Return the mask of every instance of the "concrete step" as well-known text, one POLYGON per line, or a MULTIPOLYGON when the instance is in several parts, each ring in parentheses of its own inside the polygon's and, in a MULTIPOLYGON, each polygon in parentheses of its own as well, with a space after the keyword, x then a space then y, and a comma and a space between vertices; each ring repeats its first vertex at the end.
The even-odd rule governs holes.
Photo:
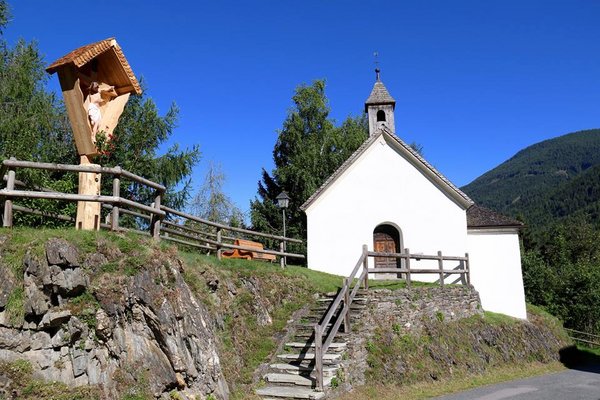
MULTIPOLYGON (((277 358, 290 363, 299 364, 315 361, 315 353, 294 353, 292 354, 281 354, 277 355, 277 358)), ((342 354, 338 353, 326 353, 323 357, 323 365, 330 365, 339 363, 342 359, 342 354)))
MULTIPOLYGON (((298 349, 314 349, 315 346, 313 341, 308 342, 295 342, 285 343, 285 347, 297 350, 298 349)), ((334 342, 329 345, 328 351, 334 352, 338 352, 346 350, 347 346, 346 342, 334 342)))
MULTIPOLYGON (((300 332, 296 332, 294 336, 292 337, 297 340, 295 341, 305 342, 311 339, 311 342, 315 331, 311 331, 307 330, 307 331, 300 332)), ((350 334, 339 331, 336 335, 336 340, 340 341, 344 341, 349 335, 350 334)))
POLYGON ((271 386, 267 386, 256 390, 256 394, 263 397, 265 400, 280 399, 295 399, 318 400, 325 397, 325 392, 318 392, 306 387, 293 387, 271 386))
MULTIPOLYGON (((323 294, 321 298, 335 298, 338 294, 338 292, 328 292, 324 294, 323 294)), ((362 298, 367 295, 368 291, 364 289, 359 289, 357 292, 355 297, 360 297, 362 298)))
MULTIPOLYGON (((287 386, 300 386, 311 387, 311 388, 316 386, 316 379, 299 375, 273 373, 269 373, 264 376, 265 381, 270 383, 279 384, 287 386)), ((333 377, 324 377, 323 384, 325 386, 330 386, 331 381, 333 377)))
MULTIPOLYGON (((280 373, 295 374, 293 375, 314 376, 314 366, 300 365, 295 365, 284 363, 276 363, 269 365, 270 372, 280 373)), ((334 376, 339 368, 340 367, 334 366, 323 366, 323 376, 334 376)))

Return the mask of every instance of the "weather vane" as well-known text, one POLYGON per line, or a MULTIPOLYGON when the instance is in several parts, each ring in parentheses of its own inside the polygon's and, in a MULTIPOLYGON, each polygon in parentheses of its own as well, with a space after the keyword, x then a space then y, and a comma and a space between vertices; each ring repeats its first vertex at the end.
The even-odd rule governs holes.
POLYGON ((375 51, 373 54, 375 61, 374 61, 376 68, 375 70, 376 74, 376 80, 379 81, 380 79, 379 58, 378 60, 379 55, 378 51, 375 51))

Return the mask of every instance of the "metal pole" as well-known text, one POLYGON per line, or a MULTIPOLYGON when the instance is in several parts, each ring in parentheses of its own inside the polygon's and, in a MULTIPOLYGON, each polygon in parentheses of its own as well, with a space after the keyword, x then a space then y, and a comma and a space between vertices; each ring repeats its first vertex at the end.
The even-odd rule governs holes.
MULTIPOLYGON (((286 219, 285 208, 282 208, 283 218, 283 236, 285 239, 286 235, 286 219)), ((286 256, 283 256, 283 265, 286 266, 287 264, 287 260, 286 256)), ((284 238, 283 243, 283 250, 285 253, 286 249, 286 242, 284 238)))

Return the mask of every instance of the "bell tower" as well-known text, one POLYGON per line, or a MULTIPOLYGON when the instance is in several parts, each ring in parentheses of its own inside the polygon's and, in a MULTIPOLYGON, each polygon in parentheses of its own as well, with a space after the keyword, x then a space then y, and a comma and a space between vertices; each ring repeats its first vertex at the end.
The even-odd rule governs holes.
POLYGON ((391 132, 395 134, 395 124, 394 117, 395 101, 391 96, 384 85, 381 81, 379 68, 375 68, 376 80, 371 93, 365 103, 365 111, 368 115, 369 127, 369 136, 372 136, 384 126, 386 126, 391 132))

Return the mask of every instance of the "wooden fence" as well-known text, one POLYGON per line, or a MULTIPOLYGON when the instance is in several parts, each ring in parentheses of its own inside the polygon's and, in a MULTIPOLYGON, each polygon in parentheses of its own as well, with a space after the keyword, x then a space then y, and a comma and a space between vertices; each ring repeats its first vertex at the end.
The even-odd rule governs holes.
POLYGON ((584 345, 588 347, 596 348, 600 348, 600 335, 597 335, 589 333, 571 329, 565 328, 565 330, 571 339, 576 342, 584 345))
POLYGON ((408 248, 402 253, 382 253, 368 251, 367 245, 363 245, 361 255, 350 275, 343 280, 343 285, 323 318, 314 328, 315 360, 316 390, 323 391, 323 358, 338 332, 343 321, 344 332, 349 332, 351 328, 350 321, 350 307, 360 287, 369 288, 369 274, 392 273, 404 276, 408 287, 411 286, 412 274, 432 274, 439 275, 438 282, 443 289, 445 280, 448 276, 458 274, 464 284, 470 284, 469 258, 467 253, 464 257, 452 256, 444 256, 440 250, 436 255, 411 254, 408 248), (369 257, 376 257, 393 258, 403 260, 401 268, 369 268, 369 257), (438 265, 438 269, 411 268, 411 260, 419 261, 424 260, 436 260, 438 265), (459 266, 451 269, 444 268, 444 261, 459 262, 459 266), (335 322, 327 329, 335 315, 335 322))
POLYGON ((98 224, 102 228, 117 231, 129 231, 149 235, 158 240, 162 239, 215 253, 220 260, 223 249, 236 249, 280 256, 281 267, 285 265, 287 257, 301 259, 305 258, 304 254, 286 252, 287 243, 303 244, 302 240, 263 233, 212 222, 162 205, 161 201, 166 190, 164 186, 124 170, 120 167, 111 168, 94 165, 71 165, 22 161, 12 158, 1 163, 0 174, 6 183, 6 187, 0 191, 0 197, 4 198, 3 227, 13 227, 13 213, 18 212, 75 223, 75 217, 38 210, 13 203, 17 199, 41 199, 73 202, 84 201, 101 203, 102 208, 108 211, 106 222, 98 224), (35 187, 30 190, 25 183, 16 179, 16 171, 20 168, 40 169, 61 172, 71 172, 78 173, 85 172, 113 176, 112 195, 84 195, 58 192, 51 189, 35 187), (154 189, 153 203, 148 205, 121 197, 121 178, 154 189), (257 237, 279 242, 279 250, 257 249, 233 244, 239 237, 246 238, 257 237), (120 226, 120 217, 122 213, 146 222, 149 229, 145 231, 120 226))

